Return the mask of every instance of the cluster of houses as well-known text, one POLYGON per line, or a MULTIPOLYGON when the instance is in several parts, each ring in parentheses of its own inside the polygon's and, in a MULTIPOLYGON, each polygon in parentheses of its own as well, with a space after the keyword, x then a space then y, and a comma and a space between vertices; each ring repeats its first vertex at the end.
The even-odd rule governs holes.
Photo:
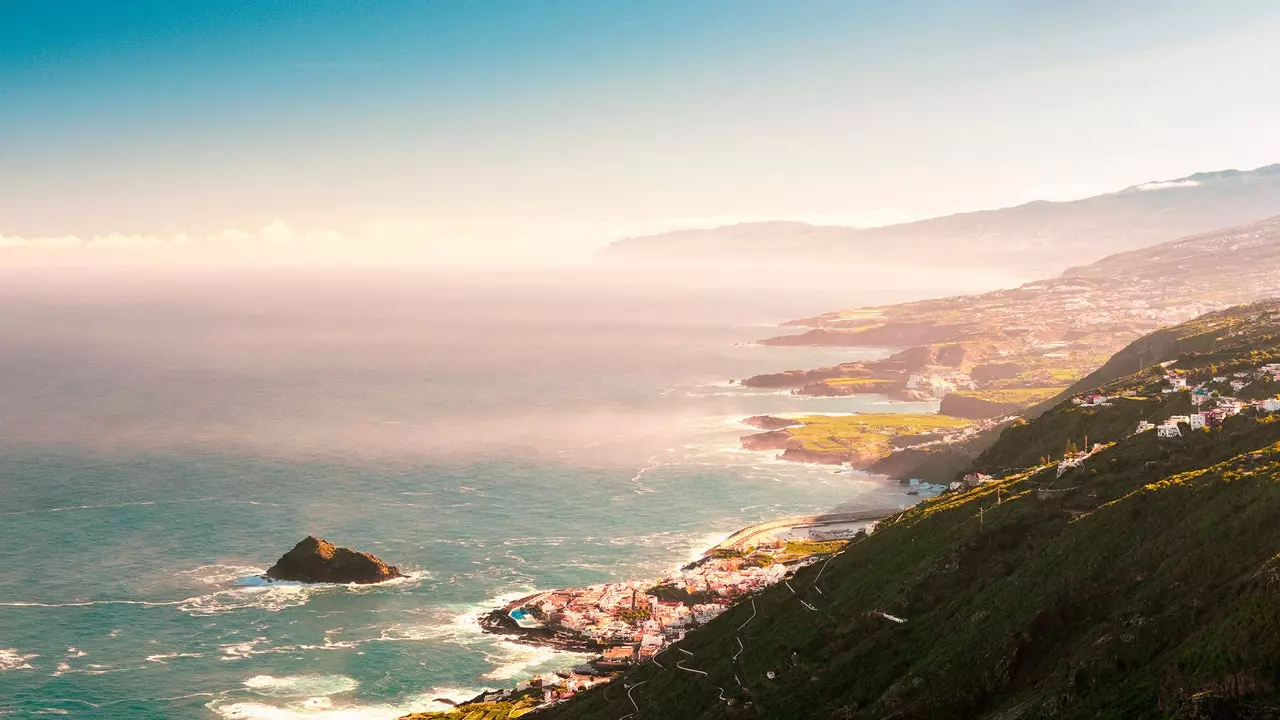
POLYGON ((1260 401, 1249 402, 1215 393, 1209 386, 1214 384, 1240 391, 1256 379, 1266 376, 1274 380, 1280 380, 1280 362, 1261 366, 1257 373, 1237 372, 1229 376, 1215 376, 1209 382, 1190 387, 1186 377, 1174 374, 1167 375, 1162 393, 1190 392, 1193 405, 1200 410, 1189 415, 1174 415, 1158 425, 1145 420, 1139 422, 1135 432, 1140 433, 1155 429, 1160 438, 1182 437, 1181 425, 1186 425, 1192 430, 1221 425, 1227 417, 1235 416, 1251 406, 1256 412, 1271 413, 1280 411, 1280 398, 1271 397, 1260 401))
POLYGON ((975 488, 985 483, 991 482, 994 478, 990 475, 979 473, 969 473, 964 475, 960 481, 954 481, 949 484, 949 490, 956 491, 975 488))
MULTIPOLYGON (((529 679, 518 682, 513 689, 490 691, 486 692, 471 702, 484 703, 511 701, 532 691, 536 693, 541 690, 542 705, 532 709, 539 710, 568 699, 579 693, 599 685, 607 684, 614 679, 613 675, 596 672, 590 668, 582 667, 566 672, 559 672, 548 676, 536 675, 529 679)), ((466 708, 464 703, 460 708, 466 708)))
MULTIPOLYGON (((579 639, 605 646, 604 655, 593 663, 600 668, 619 669, 652 657, 668 644, 682 639, 687 629, 706 623, 726 610, 735 600, 781 581, 791 567, 781 562, 753 563, 738 557, 713 558, 658 581, 628 581, 546 592, 528 599, 508 613, 523 629, 545 628, 579 639), (649 594, 655 586, 665 589, 667 593, 649 594)), ((779 542, 776 548, 762 546, 756 549, 771 557, 767 550, 784 548, 779 542)))
POLYGON ((1094 392, 1072 398, 1073 404, 1083 407, 1092 407, 1107 406, 1111 405, 1112 398, 1102 394, 1094 392))

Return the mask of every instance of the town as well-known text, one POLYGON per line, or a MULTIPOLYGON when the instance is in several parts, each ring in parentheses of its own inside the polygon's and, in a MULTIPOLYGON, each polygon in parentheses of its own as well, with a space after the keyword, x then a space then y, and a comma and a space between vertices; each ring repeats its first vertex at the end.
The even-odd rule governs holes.
POLYGON ((654 660, 667 646, 683 639, 686 633, 712 620, 733 605, 786 578, 797 569, 838 552, 852 538, 864 535, 870 527, 863 521, 802 530, 774 522, 743 530, 671 575, 658 579, 613 582, 578 588, 543 591, 514 601, 482 618, 481 625, 488 631, 519 636, 519 641, 570 650, 600 652, 598 658, 552 677, 535 677, 511 689, 488 693, 471 702, 512 702, 522 698, 540 698, 539 707, 560 702, 588 688, 611 681, 616 674, 637 663, 654 660))

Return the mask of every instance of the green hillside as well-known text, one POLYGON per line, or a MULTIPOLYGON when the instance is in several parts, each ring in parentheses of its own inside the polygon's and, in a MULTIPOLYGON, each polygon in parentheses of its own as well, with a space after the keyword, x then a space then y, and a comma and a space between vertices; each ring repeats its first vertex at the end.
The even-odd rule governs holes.
POLYGON ((1157 420, 1189 410, 1188 393, 1162 393, 1165 371, 1181 371, 1197 382, 1227 372, 1247 372, 1255 385, 1258 367, 1279 353, 1280 303, 1268 303, 1227 310, 1162 332, 1163 352, 1177 352, 1175 363, 1100 383, 1108 393, 1128 393, 1105 407, 1081 408, 1066 401, 1006 433, 976 461, 979 468, 1008 467, 1011 472, 972 490, 940 496, 891 519, 824 565, 812 565, 694 631, 680 644, 614 682, 536 715, 557 720, 584 718, 830 718, 1218 718, 1280 717, 1280 415, 1247 410, 1217 426, 1159 439, 1154 431, 1132 434, 1138 419, 1157 420), (1090 442, 1114 443, 1059 476, 1056 463, 1068 445, 1082 446, 1086 432, 1090 442))

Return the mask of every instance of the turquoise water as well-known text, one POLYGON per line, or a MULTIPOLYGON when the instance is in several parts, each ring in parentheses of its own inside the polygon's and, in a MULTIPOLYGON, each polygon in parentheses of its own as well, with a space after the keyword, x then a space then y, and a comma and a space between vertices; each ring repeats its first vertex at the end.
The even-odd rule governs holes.
POLYGON ((761 348, 747 342, 774 333, 768 323, 872 298, 852 292, 768 297, 755 292, 622 284, 403 278, 368 280, 256 276, 173 278, 50 276, 7 282, 1 292, 0 529, 5 545, 0 575, 0 716, 107 718, 392 718, 575 662, 575 657, 521 646, 478 632, 473 617, 505 597, 544 588, 660 574, 746 522, 851 503, 877 507, 908 502, 900 487, 864 475, 786 464, 737 449, 735 419, 758 412, 929 409, 885 404, 881 398, 811 399, 728 386, 730 377, 872 356, 881 351, 761 348), (406 580, 373 587, 262 585, 255 576, 307 533, 373 552, 411 574, 406 580))

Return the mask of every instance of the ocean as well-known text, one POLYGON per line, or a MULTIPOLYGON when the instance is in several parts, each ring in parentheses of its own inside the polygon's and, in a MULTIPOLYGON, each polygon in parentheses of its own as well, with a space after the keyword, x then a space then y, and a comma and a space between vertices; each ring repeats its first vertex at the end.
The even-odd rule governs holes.
POLYGON ((726 280, 572 271, 539 274, 297 271, 7 271, 0 282, 0 717, 385 719, 429 709, 577 662, 577 657, 481 634, 473 619, 505 598, 547 588, 660 575, 746 523, 843 505, 898 506, 912 501, 898 485, 860 473, 786 463, 738 449, 741 417, 764 412, 931 411, 932 403, 892 404, 877 396, 820 400, 728 384, 729 378, 883 355, 887 349, 761 348, 750 341, 780 333, 779 321, 847 306, 885 303, 972 288, 939 286, 939 278, 890 279, 865 273, 844 286, 761 288, 726 280), (374 553, 410 574, 390 584, 362 587, 264 584, 257 575, 308 533, 374 553))

